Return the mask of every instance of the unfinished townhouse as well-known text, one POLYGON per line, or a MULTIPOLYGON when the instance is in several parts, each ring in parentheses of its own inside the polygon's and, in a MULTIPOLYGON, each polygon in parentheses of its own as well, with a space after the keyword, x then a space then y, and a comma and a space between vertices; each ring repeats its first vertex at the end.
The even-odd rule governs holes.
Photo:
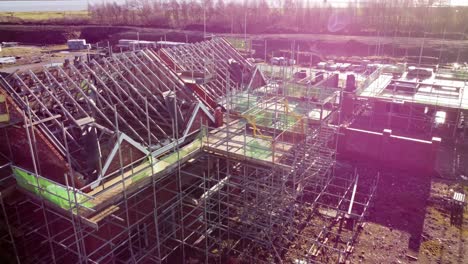
MULTIPOLYGON (((2 247, 17 263, 310 263, 344 262, 350 253, 375 196, 378 176, 362 180, 358 172, 338 173, 335 169, 339 130, 355 119, 343 113, 342 105, 355 83, 340 84, 338 74, 328 73, 318 78, 305 75, 300 78, 270 78, 242 56, 224 38, 213 38, 205 41, 159 49, 146 49, 85 61, 76 61, 59 66, 14 73, 0 77, 1 104, 8 117, 0 121, 0 148, 2 247)), ((362 87, 371 85, 375 80, 369 79, 362 87)))

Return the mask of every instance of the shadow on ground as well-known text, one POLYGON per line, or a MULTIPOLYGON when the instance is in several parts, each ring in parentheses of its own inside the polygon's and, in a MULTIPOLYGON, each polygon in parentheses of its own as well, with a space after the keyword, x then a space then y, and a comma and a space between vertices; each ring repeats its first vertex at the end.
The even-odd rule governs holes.
POLYGON ((359 162, 353 162, 348 161, 341 163, 348 168, 357 168, 360 184, 370 184, 375 175, 380 171, 380 175, 374 203, 370 210, 366 221, 372 222, 386 227, 391 230, 395 229, 410 234, 408 248, 415 251, 419 251, 426 212, 426 208, 431 189, 431 179, 433 175, 419 172, 415 172, 385 168, 375 165, 364 164, 359 162))

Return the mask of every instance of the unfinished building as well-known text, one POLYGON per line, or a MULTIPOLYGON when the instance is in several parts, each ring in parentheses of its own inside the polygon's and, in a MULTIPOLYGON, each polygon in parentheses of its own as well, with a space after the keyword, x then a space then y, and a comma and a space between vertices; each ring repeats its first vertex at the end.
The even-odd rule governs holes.
POLYGON ((400 76, 393 76, 384 72, 384 67, 380 67, 374 70, 361 84, 346 90, 343 100, 343 116, 353 119, 343 131, 345 135, 340 153, 382 161, 387 166, 400 166, 411 169, 422 170, 429 174, 435 170, 439 173, 456 173, 465 174, 466 169, 450 165, 452 160, 463 154, 454 145, 466 143, 467 133, 466 127, 467 105, 468 101, 467 94, 468 88, 464 80, 447 75, 444 69, 421 68, 411 67, 400 76), (425 74, 418 75, 419 71, 425 74), (380 146, 379 150, 374 146, 380 146), (405 148, 405 152, 400 151, 405 148))
POLYGON ((336 174, 334 168, 338 143, 337 136, 342 120, 343 87, 339 87, 337 75, 331 74, 317 79, 285 80, 280 82, 266 78, 256 66, 244 58, 221 37, 212 40, 155 50, 147 49, 84 62, 78 61, 58 67, 16 73, 1 77, 0 94, 4 94, 9 118, 0 124, 3 139, 0 143, 2 220, 1 234, 6 248, 17 263, 223 263, 282 263, 344 262, 353 249, 353 245, 376 192, 377 174, 373 181, 363 183, 358 172, 336 174))
POLYGON ((372 75, 374 82, 370 85, 360 87, 352 92, 365 102, 368 111, 364 114, 368 117, 360 120, 355 126, 367 126, 375 130, 392 129, 399 133, 423 139, 430 139, 435 136, 448 139, 459 136, 464 138, 466 133, 465 126, 468 106, 467 91, 464 80, 448 77, 443 69, 434 72, 430 69, 424 69, 425 75, 418 76, 417 68, 409 71, 399 78, 394 78, 390 75, 383 74, 381 69, 377 69, 372 75))

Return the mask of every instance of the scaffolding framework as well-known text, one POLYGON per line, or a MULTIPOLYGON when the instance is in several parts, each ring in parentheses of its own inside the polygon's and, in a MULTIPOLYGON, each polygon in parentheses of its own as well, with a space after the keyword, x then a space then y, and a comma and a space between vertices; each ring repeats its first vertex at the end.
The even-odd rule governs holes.
POLYGON ((413 80, 392 79, 391 75, 384 74, 381 69, 377 69, 354 93, 357 99, 355 108, 357 113, 355 121, 355 127, 365 127, 381 131, 385 128, 392 128, 403 135, 416 136, 425 139, 430 139, 435 136, 448 140, 455 138, 466 139, 466 120, 468 105, 466 81, 458 80, 452 80, 444 76, 443 69, 437 70, 429 79, 421 78, 413 80))
MULTIPOLYGON (((16 179, 17 190, 5 197, 1 191, 2 219, 8 228, 0 230, 2 237, 12 249, 18 263, 140 263, 144 262, 167 263, 226 263, 232 260, 263 263, 280 263, 289 261, 326 262, 327 258, 342 263, 350 253, 376 191, 376 181, 361 184, 358 171, 336 176, 335 164, 342 96, 337 77, 332 75, 317 83, 291 80, 264 82, 262 73, 223 39, 217 39, 155 51, 147 50, 118 54, 114 56, 36 72, 16 73, 0 81, 13 108, 12 123, 1 127, 2 134, 20 130, 24 138, 21 159, 12 157, 14 153, 6 153, 7 179, 16 179), (91 165, 87 160, 89 138, 94 138, 98 154, 98 162, 91 165), (214 127, 214 110, 223 108, 223 126, 214 127), (60 169, 54 176, 49 173, 52 159, 60 169), (44 158, 47 151, 55 151, 49 160, 44 158), (27 166, 18 166, 24 159, 27 166), (300 88, 303 92, 291 93, 300 88)), ((14 138, 8 138, 8 145, 19 151, 14 138)))

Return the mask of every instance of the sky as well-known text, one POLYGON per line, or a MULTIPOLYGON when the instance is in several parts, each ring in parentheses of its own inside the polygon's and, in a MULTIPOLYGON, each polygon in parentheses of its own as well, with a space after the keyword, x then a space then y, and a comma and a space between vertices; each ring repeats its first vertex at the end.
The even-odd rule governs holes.
MULTIPOLYGON (((29 11, 64 11, 85 10, 87 7, 87 3, 96 3, 106 1, 104 0, 55 0, 51 1, 41 0, 13 0, 0 0, 0 12, 6 12, 4 11, 12 12, 29 11)), ((327 3, 335 4, 337 3, 346 5, 347 1, 355 2, 355 0, 327 0, 327 3)), ((468 6, 468 0, 451 0, 452 5, 463 5, 468 6)), ((125 0, 106 0, 109 2, 116 1, 124 4, 125 0)), ((323 0, 309 0, 311 4, 315 1, 323 3, 323 0)), ((367 0, 358 0, 358 2, 364 2, 367 0)), ((278 0, 269 0, 274 3, 278 0)), ((218 0, 214 0, 215 3, 218 0)), ((227 2, 228 0, 224 0, 227 2)), ((242 1, 244 0, 237 0, 242 1)), ((387 0, 392 1, 394 0, 387 0)))

